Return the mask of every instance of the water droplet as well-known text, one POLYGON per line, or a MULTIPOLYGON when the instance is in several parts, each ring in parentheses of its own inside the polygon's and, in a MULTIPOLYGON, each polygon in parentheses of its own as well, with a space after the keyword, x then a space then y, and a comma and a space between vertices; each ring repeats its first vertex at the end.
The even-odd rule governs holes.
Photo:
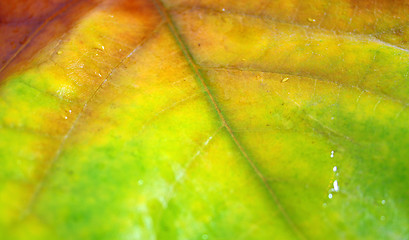
POLYGON ((225 8, 222 8, 223 13, 225 10, 225 8))
POLYGON ((104 46, 102 46, 101 47, 104 51, 104 46))
POLYGON ((333 195, 330 193, 328 196, 329 199, 332 199, 333 195))
POLYGON ((66 116, 64 116, 64 119, 68 119, 68 117, 66 116))
POLYGON ((72 110, 70 108, 69 113, 72 113, 72 110))
POLYGON ((384 205, 386 202, 387 201, 383 200, 380 202, 384 205))
POLYGON ((331 117, 331 120, 334 120, 334 117, 331 117))
POLYGON ((337 170, 337 166, 334 166, 333 169, 334 172, 338 171, 337 170))
POLYGON ((287 77, 284 78, 280 81, 283 83, 288 81, 290 79, 287 77))
POLYGON ((207 238, 208 240, 208 235, 207 234, 203 234, 202 237, 202 239, 206 240, 207 238))
POLYGON ((58 51, 57 54, 60 55, 62 54, 62 51, 58 51))
POLYGON ((308 18, 308 21, 311 22, 315 22, 316 20, 312 18, 308 18))
POLYGON ((331 156, 329 157, 333 158, 334 156, 334 151, 331 151, 331 156))
POLYGON ((139 181, 138 179, 138 184, 141 185, 143 185, 144 182, 141 178, 139 181))
POLYGON ((335 180, 333 184, 334 188, 334 189, 337 193, 339 190, 339 188, 337 180, 335 180))

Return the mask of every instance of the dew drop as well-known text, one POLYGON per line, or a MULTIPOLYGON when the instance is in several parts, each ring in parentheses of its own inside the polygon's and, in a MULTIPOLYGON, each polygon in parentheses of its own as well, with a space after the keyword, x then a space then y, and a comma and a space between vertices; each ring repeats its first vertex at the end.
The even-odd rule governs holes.
POLYGON ((308 21, 311 22, 315 22, 316 20, 312 18, 308 18, 308 21))
POLYGON ((139 181, 138 179, 138 184, 141 185, 143 185, 144 182, 141 178, 139 181))
POLYGON ((337 180, 335 180, 333 184, 334 188, 334 189, 337 193, 339 190, 339 188, 337 180))
POLYGON ((64 119, 68 119, 68 117, 66 116, 64 116, 64 119))
POLYGON ((58 51, 57 54, 60 55, 62 54, 62 51, 58 51))
POLYGON ((334 156, 334 151, 331 151, 331 156, 329 157, 333 158, 334 156))
POLYGON ((381 201, 382 205, 383 205, 387 202, 384 200, 381 201))
POLYGON ((333 169, 334 172, 338 171, 337 170, 337 166, 334 166, 333 169))
POLYGON ((333 195, 330 193, 328 196, 329 199, 332 199, 333 195))
POLYGON ((69 111, 70 115, 72 112, 71 108, 69 111))
POLYGON ((222 8, 223 13, 225 10, 225 8, 222 8))

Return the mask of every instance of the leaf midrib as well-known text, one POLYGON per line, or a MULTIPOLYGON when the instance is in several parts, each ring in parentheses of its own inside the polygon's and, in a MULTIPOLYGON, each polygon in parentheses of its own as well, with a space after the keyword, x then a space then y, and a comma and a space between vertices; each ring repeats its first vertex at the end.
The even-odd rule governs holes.
MULTIPOLYGON (((276 24, 283 24, 300 28, 306 31, 311 30, 320 30, 324 35, 331 36, 335 35, 343 38, 364 41, 364 40, 382 46, 396 50, 398 52, 406 55, 409 54, 409 49, 404 48, 382 40, 371 34, 367 34, 344 31, 340 31, 336 32, 323 28, 284 21, 268 16, 261 15, 256 15, 238 11, 221 11, 217 9, 209 8, 201 6, 181 8, 180 6, 168 11, 178 14, 189 14, 189 12, 194 11, 203 12, 207 14, 211 13, 220 14, 228 14, 232 16, 242 16, 257 19, 276 24)), ((361 85, 362 80, 356 85, 342 83, 337 81, 332 80, 305 72, 299 73, 290 71, 266 70, 257 68, 245 67, 215 66, 202 66, 196 63, 196 67, 200 69, 209 68, 216 68, 235 69, 243 71, 263 72, 267 72, 285 74, 301 76, 334 83, 338 85, 350 86, 366 92, 374 94, 405 106, 409 104, 406 98, 393 95, 389 93, 380 91, 376 89, 366 88, 361 85)), ((373 60, 370 64, 375 64, 377 60, 373 60)), ((368 76, 368 71, 363 77, 364 79, 368 76)), ((372 68, 369 65, 368 70, 372 68)))
POLYGON ((173 37, 183 54, 187 62, 194 74, 196 78, 204 89, 207 95, 210 102, 217 114, 223 125, 229 134, 234 143, 253 170, 256 175, 260 179, 282 215, 287 223, 297 236, 298 238, 303 239, 307 239, 304 235, 291 219, 282 205, 277 196, 271 187, 268 183, 267 180, 261 172, 257 167, 254 162, 249 156, 233 132, 231 128, 227 122, 216 101, 214 97, 206 83, 202 71, 198 68, 196 63, 192 55, 184 41, 181 36, 170 15, 168 11, 160 0, 152 0, 158 11, 163 18, 167 25, 173 37))

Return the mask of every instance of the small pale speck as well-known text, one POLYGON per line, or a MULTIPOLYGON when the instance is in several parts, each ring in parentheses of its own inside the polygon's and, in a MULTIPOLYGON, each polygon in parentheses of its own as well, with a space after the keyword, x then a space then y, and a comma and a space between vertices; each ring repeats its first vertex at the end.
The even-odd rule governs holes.
POLYGON ((225 11, 225 8, 223 8, 222 11, 225 11))
POLYGON ((387 201, 383 200, 380 202, 384 205, 386 202, 387 201))
POLYGON ((101 47, 104 51, 104 46, 102 46, 101 47))
POLYGON ((327 203, 323 203, 323 205, 322 205, 324 208, 327 207, 327 203))
POLYGON ((335 180, 333 184, 334 188, 334 189, 337 193, 339 190, 339 188, 337 180, 335 180))
POLYGON ((204 145, 206 146, 210 141, 212 138, 212 136, 210 136, 206 141, 204 145))
POLYGON ((333 158, 334 156, 334 151, 331 151, 331 156, 329 157, 333 158))
POLYGON ((60 55, 62 54, 62 51, 58 51, 57 54, 60 55))
POLYGON ((386 220, 385 219, 385 216, 381 216, 380 219, 382 221, 386 220))
POLYGON ((68 119, 68 117, 66 116, 64 116, 64 119, 68 119))
POLYGON ((283 83, 288 81, 290 79, 287 77, 284 78, 280 81, 283 83))
POLYGON ((334 172, 338 171, 337 170, 337 166, 334 166, 333 169, 334 172))
POLYGON ((332 199, 333 195, 330 193, 328 196, 329 199, 332 199))
POLYGON ((69 113, 72 113, 72 110, 70 108, 69 113))
POLYGON ((312 18, 308 18, 308 21, 311 22, 315 22, 316 20, 312 18))
POLYGON ((139 181, 138 179, 138 184, 141 185, 143 185, 144 182, 141 178, 139 181))
POLYGON ((208 235, 207 234, 203 234, 202 237, 203 240, 204 240, 208 239, 208 235))

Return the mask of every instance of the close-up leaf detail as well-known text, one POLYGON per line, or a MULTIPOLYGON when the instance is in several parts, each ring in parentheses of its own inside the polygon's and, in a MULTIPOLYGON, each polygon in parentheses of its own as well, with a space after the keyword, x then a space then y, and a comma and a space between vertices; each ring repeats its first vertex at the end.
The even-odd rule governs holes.
POLYGON ((12 1, 0 0, 0 240, 157 239, 220 239, 409 239, 409 13, 409 2, 404 0, 257 0, 42 0, 12 1))

